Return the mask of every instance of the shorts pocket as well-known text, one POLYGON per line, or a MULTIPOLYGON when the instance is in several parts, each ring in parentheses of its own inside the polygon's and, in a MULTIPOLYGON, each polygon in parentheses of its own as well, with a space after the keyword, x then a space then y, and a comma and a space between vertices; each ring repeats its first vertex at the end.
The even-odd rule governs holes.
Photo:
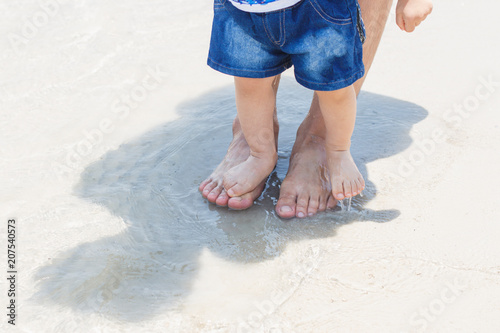
POLYGON ((348 5, 345 0, 309 0, 311 5, 318 15, 326 21, 334 24, 341 25, 348 25, 352 23, 351 13, 349 9, 348 5))

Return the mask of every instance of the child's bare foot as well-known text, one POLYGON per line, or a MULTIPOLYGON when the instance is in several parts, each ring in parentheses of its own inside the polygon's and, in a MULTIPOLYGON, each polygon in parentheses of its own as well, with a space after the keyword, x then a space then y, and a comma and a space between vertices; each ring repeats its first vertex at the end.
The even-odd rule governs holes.
POLYGON ((331 177, 332 189, 333 196, 338 200, 341 200, 345 198, 353 197, 361 193, 365 186, 365 182, 352 157, 349 150, 341 151, 327 149, 327 157, 329 169, 331 177))
POLYGON ((275 167, 277 160, 277 154, 275 149, 267 154, 262 154, 259 156, 252 154, 244 162, 233 167, 224 175, 223 185, 226 192, 229 197, 237 197, 242 195, 251 191, 264 181, 269 175, 275 167))
MULTIPOLYGON (((211 175, 200 184, 199 189, 202 194, 209 202, 214 203, 220 206, 228 206, 232 209, 240 210, 250 208, 253 204, 254 200, 258 198, 264 189, 265 182, 263 181, 250 191, 238 197, 229 197, 223 187, 223 179, 225 174, 232 168, 246 161, 250 155, 250 149, 243 135, 238 118, 233 122, 233 139, 224 158, 211 175)), ((275 132, 275 136, 277 139, 279 128, 276 117, 274 126, 275 132)))
POLYGON ((234 209, 245 209, 250 207, 255 199, 260 195, 264 187, 264 183, 260 184, 252 191, 240 197, 230 198, 229 197, 223 187, 223 177, 225 173, 233 167, 245 161, 251 153, 243 134, 237 117, 233 123, 233 139, 224 158, 211 175, 200 184, 199 189, 202 194, 209 202, 214 203, 220 206, 228 206, 234 209))

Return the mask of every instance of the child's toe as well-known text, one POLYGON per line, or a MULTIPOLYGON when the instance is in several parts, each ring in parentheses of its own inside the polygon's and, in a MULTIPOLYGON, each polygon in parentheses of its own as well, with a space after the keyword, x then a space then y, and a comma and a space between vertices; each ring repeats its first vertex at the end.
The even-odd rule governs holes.
POLYGON ((344 199, 344 190, 342 181, 338 178, 335 178, 333 182, 332 183, 332 193, 335 198, 335 199, 340 200, 344 199))
POLYGON ((206 199, 209 194, 217 185, 217 183, 215 182, 210 182, 212 183, 208 183, 204 188, 202 192, 202 194, 206 199))
POLYGON ((359 179, 357 179, 356 181, 355 179, 356 189, 356 193, 353 195, 357 195, 361 193, 363 189, 363 185, 361 183, 359 179))
POLYGON ((212 202, 215 202, 219 196, 223 188, 219 185, 220 186, 216 186, 207 196, 207 199, 212 202))
POLYGON ((354 179, 355 180, 350 181, 351 187, 351 196, 353 197, 357 195, 358 193, 358 185, 356 180, 354 179))
POLYGON ((221 192, 218 196, 215 202, 217 205, 222 206, 227 206, 229 198, 225 190, 223 188, 221 192))
POLYGON ((360 191, 364 190, 364 189, 366 186, 365 182, 363 177, 360 177, 358 180, 360 184, 360 191))
POLYGON ((243 186, 244 185, 239 184, 235 184, 235 185, 229 188, 227 188, 227 193, 229 197, 236 197, 241 196, 246 193, 250 191, 243 186))
POLYGON ((344 188, 344 196, 347 197, 352 197, 352 185, 350 181, 346 180, 343 184, 344 188))

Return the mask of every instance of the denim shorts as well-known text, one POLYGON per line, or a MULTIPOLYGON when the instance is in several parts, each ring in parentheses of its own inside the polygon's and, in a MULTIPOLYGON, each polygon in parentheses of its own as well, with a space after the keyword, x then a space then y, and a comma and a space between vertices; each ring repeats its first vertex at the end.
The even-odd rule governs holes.
POLYGON ((266 13, 252 13, 239 10, 227 0, 214 0, 214 15, 208 60, 208 65, 217 71, 234 76, 252 78, 264 78, 278 75, 293 65, 296 79, 300 84, 312 90, 327 91, 336 90, 349 86, 364 75, 364 68, 362 60, 362 47, 365 37, 365 31, 357 0, 303 0, 291 7, 266 13))

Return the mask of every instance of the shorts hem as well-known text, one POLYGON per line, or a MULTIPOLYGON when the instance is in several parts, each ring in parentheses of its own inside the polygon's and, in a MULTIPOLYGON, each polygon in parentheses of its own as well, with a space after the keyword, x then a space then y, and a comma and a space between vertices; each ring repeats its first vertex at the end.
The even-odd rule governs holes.
POLYGON ((295 77, 297 82, 303 86, 309 89, 317 91, 332 91, 341 89, 347 87, 351 85, 364 76, 364 67, 360 71, 356 72, 346 79, 340 80, 333 82, 326 83, 312 82, 300 77, 299 75, 295 73, 295 77))
POLYGON ((224 65, 218 63, 209 57, 208 56, 207 65, 213 69, 225 74, 239 77, 254 78, 265 78, 275 76, 280 74, 292 66, 292 61, 290 60, 278 66, 274 67, 270 69, 259 70, 239 69, 234 68, 224 65))

